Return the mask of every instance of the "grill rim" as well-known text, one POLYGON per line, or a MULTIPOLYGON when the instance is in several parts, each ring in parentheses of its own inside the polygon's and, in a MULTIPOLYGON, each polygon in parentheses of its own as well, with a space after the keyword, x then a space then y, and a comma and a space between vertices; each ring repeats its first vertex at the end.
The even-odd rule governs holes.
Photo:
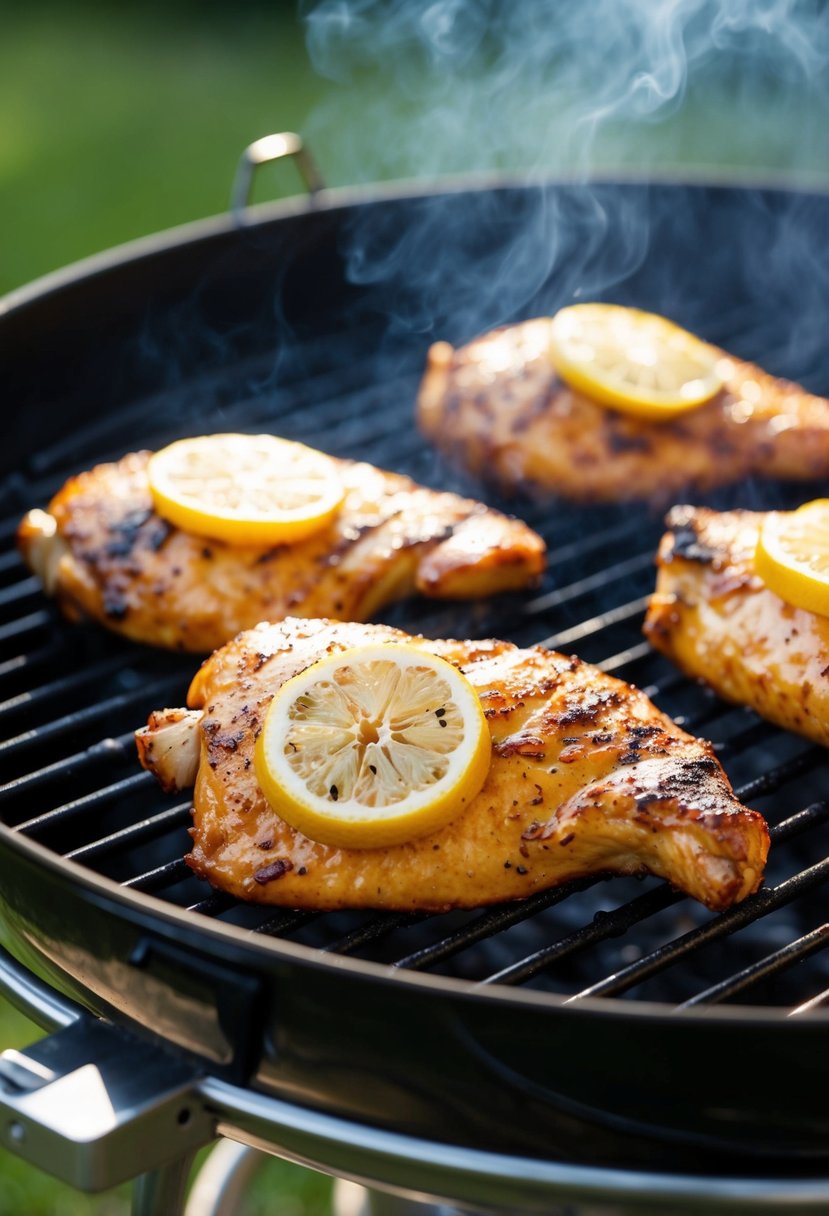
MULTIPOLYGON (((703 1174, 667 1173, 657 1177, 645 1171, 579 1165, 551 1157, 545 1160, 470 1150, 365 1127, 282 1102, 277 1108, 270 1099, 208 1076, 197 1083, 197 1092, 216 1120, 216 1134, 270 1153, 276 1152, 271 1132, 276 1125, 280 1133, 278 1156, 372 1185, 378 1183, 398 1194, 420 1199, 425 1191, 424 1171, 441 1178, 441 1188, 430 1198, 478 1205, 492 1201, 492 1187, 504 1189, 505 1201, 515 1203, 517 1187, 521 1193, 522 1212, 546 1214, 550 1200, 577 1199, 584 1202, 635 1200, 638 1207, 669 1202, 695 1213, 700 1200, 715 1204, 714 1211, 743 1212, 749 1204, 752 1211, 778 1212, 783 1204, 797 1203, 798 1210, 823 1212, 829 1181, 815 1174, 772 1183, 749 1174, 723 1178, 703 1174), (284 1117, 275 1123, 276 1112, 284 1117)), ((0 949, 0 991, 45 1030, 55 1032, 72 1026, 85 1016, 83 1009, 32 977, 0 949)))
POLYGON ((313 195, 298 195, 248 206, 240 218, 229 211, 191 221, 119 243, 48 272, 0 296, 0 323, 48 296, 124 266, 190 244, 266 226, 274 221, 321 211, 336 211, 366 204, 434 198, 469 191, 520 190, 535 187, 546 188, 594 186, 659 187, 663 186, 728 192, 759 191, 791 196, 806 195, 825 197, 829 194, 829 175, 741 171, 734 175, 715 166, 677 170, 661 169, 659 175, 618 168, 592 173, 588 181, 578 174, 534 177, 518 173, 486 173, 444 176, 434 179, 401 179, 361 186, 326 187, 313 195))
MULTIPOLYGON (((544 1018, 545 1027, 555 1028, 564 1017, 569 1028, 591 1026, 599 1017, 605 1030, 618 1033, 619 1027, 628 1028, 632 1036, 641 1028, 665 1031, 668 1041, 675 1043, 676 1032, 695 1030, 686 1037, 698 1045, 706 1030, 719 1028, 732 1044, 731 1034, 753 1025, 768 1050, 769 1044, 818 1043, 827 1010, 818 1009, 807 1018, 788 1019, 789 1010, 773 1007, 717 1006, 677 1011, 675 1005, 643 1001, 623 1002, 586 998, 565 1010, 561 995, 490 985, 485 993, 470 982, 434 974, 406 972, 366 960, 334 955, 322 958, 323 951, 294 942, 258 938, 235 926, 202 918, 146 893, 133 892, 0 825, 0 860, 4 855, 42 880, 45 865, 55 891, 67 882, 73 897, 94 907, 104 939, 107 917, 121 934, 150 934, 153 941, 193 941, 208 959, 246 965, 246 958, 255 957, 271 961, 273 973, 299 966, 310 980, 321 973, 336 975, 355 982, 351 988, 381 984, 388 990, 420 999, 441 997, 448 1013, 456 1003, 474 1010, 476 1022, 469 1034, 480 1025, 481 1011, 511 1008, 526 1015, 522 1025, 544 1018), (792 1030, 784 1033, 778 1029, 781 1020, 792 1020, 792 1030)), ((153 257, 204 241, 207 248, 212 237, 231 236, 239 227, 231 221, 208 220, 150 237, 82 262, 32 284, 31 290, 11 294, 19 299, 7 316, 20 318, 26 307, 51 299, 62 290, 88 283, 95 278, 153 257)), ((16 911, 7 902, 0 910, 21 953, 47 972, 59 991, 81 991, 80 1001, 90 1010, 130 1022, 127 997, 120 1006, 108 1003, 105 982, 87 963, 101 962, 101 956, 89 954, 69 965, 55 936, 56 950, 50 959, 45 920, 34 915, 26 926, 25 916, 6 918, 3 913, 16 911)), ((355 205, 440 197, 432 183, 413 194, 405 189, 385 191, 344 191, 318 205, 274 204, 263 206, 261 216, 244 228, 265 227, 283 218, 301 217, 319 210, 346 210, 355 205)), ((689 182, 685 176, 673 183, 666 177, 620 181, 617 174, 595 184, 657 188, 674 185, 731 195, 753 191, 757 186, 744 181, 721 185, 706 178, 689 182)), ((822 1139, 819 1150, 795 1150, 796 1160, 821 1168, 827 1153, 822 1139)), ((499 177, 485 189, 526 190, 528 181, 499 177)), ((778 195, 805 193, 788 183, 767 187, 778 195)), ((20 906, 35 910, 38 893, 26 892, 20 906)), ((752 1093, 763 1095, 767 1077, 754 1078, 752 1093)), ((756 1065, 762 1058, 756 1043, 745 1049, 756 1065)), ((470 179, 461 179, 455 187, 458 192, 470 191, 470 179)), ((532 186, 585 185, 581 182, 544 182, 532 186)), ((679 1071, 693 1083, 697 1078, 679 1061, 679 1071)), ((455 1030, 455 1042, 468 1051, 468 1044, 455 1030)), ((474 1122, 463 1128, 467 1138, 477 1130, 474 1122)), ((725 1138, 721 1146, 732 1155, 735 1147, 725 1138)), ((815 197, 829 198, 826 190, 814 188, 815 197)), ((780 1078, 792 1089, 785 1069, 780 1078)), ((604 1108, 585 1108, 594 1113, 605 1114, 604 1108)), ((712 1065, 706 1061, 705 1076, 712 1074, 712 1065)), ((125 962, 123 952, 114 961, 125 962)), ((483 1053, 493 1049, 484 1042, 483 1053)), ((0 327, 5 318, 0 307, 0 327)), ((813 1143, 817 1123, 810 1133, 813 1143)), ((743 1077, 747 1066, 741 1061, 743 1077)), ((155 1036, 166 1042, 160 1031, 155 1036)))

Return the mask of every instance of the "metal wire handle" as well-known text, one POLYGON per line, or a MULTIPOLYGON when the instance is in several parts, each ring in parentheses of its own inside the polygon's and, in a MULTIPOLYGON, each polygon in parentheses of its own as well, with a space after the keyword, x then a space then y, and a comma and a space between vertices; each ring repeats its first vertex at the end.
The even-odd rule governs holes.
POLYGON ((324 187, 324 182, 313 159, 300 136, 292 132, 282 132, 265 136, 251 143, 243 152, 238 165, 231 196, 231 210, 238 218, 250 203, 254 175, 258 166, 288 157, 294 157, 305 187, 312 198, 324 187))

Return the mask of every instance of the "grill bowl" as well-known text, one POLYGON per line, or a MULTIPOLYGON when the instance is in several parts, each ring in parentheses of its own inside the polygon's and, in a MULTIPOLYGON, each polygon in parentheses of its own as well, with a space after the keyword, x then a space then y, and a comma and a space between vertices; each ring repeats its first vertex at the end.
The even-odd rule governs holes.
MULTIPOLYGON (((577 289, 669 314, 707 338, 817 389, 829 387, 829 367, 813 321, 829 304, 828 200, 820 194, 674 183, 531 186, 490 182, 429 193, 322 194, 313 205, 290 203, 189 227, 91 260, 7 297, 0 315, 17 422, 2 457, 4 564, 3 668, 2 939, 12 954, 53 986, 93 1011, 182 1051, 220 1079, 362 1124, 459 1146, 614 1167, 731 1174, 740 1166, 773 1179, 824 1162, 829 1142, 823 1105, 825 1014, 791 1014, 829 987, 820 896, 825 873, 818 833, 828 814, 821 750, 721 703, 651 653, 638 632, 661 520, 656 512, 506 504, 440 463, 414 433, 412 404, 427 344, 435 336, 460 342, 492 324, 553 311, 577 289), (23 510, 43 503, 69 473, 137 446, 156 447, 181 434, 233 428, 268 429, 516 509, 547 537, 551 571, 539 594, 462 607, 410 602, 384 614, 389 623, 434 636, 499 636, 574 651, 648 690, 660 706, 714 741, 742 799, 766 813, 776 832, 767 891, 729 915, 714 918, 653 880, 579 883, 516 908, 429 918, 279 913, 236 904, 196 883, 183 866, 189 806, 164 798, 135 764, 129 733, 160 703, 181 703, 195 663, 60 621, 13 553, 13 530, 23 510), (411 278, 429 256, 442 288, 411 278), (725 979, 731 988, 681 1009, 725 979)), ((722 493, 718 505, 782 506, 806 496, 801 489, 767 483, 722 493)))

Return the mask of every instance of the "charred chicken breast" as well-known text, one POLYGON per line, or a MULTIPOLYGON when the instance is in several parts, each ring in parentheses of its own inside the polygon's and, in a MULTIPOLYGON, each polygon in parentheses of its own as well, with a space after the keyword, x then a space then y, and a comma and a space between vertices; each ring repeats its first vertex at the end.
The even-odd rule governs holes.
POLYGON ((407 478, 364 463, 335 461, 346 495, 334 520, 314 535, 292 544, 241 546, 197 536, 174 526, 155 512, 146 473, 150 453, 139 452, 72 477, 52 500, 47 511, 31 510, 19 526, 18 541, 24 557, 69 618, 90 617, 128 638, 160 646, 204 653, 263 619, 278 620, 289 614, 365 620, 387 604, 415 592, 437 598, 471 598, 532 585, 543 571, 546 550, 540 537, 521 522, 468 499, 427 489, 407 478))
POLYGON ((657 584, 646 613, 645 632, 654 647, 670 657, 685 673, 704 680, 725 699, 749 705, 770 721, 825 745, 829 743, 829 619, 787 603, 767 587, 754 570, 754 555, 763 514, 749 511, 720 512, 686 505, 673 508, 666 518, 667 528, 659 547, 657 584))
POLYGON ((657 874, 712 908, 725 908, 752 893, 761 882, 769 839, 764 820, 736 800, 710 745, 685 733, 636 689, 583 662, 539 648, 521 649, 501 641, 429 641, 386 627, 291 619, 246 631, 208 658, 191 684, 187 708, 158 711, 136 735, 141 761, 169 790, 195 784, 193 846, 187 860, 194 872, 237 898, 316 910, 355 907, 436 911, 520 898, 579 876, 602 873, 657 874), (333 652, 366 643, 407 641, 458 666, 479 696, 491 734, 491 761, 483 788, 450 823, 421 838, 382 848, 336 848, 310 839, 288 825, 266 800, 255 775, 254 746, 271 700, 286 680, 333 652))
POLYGON ((417 402, 419 425, 426 436, 453 461, 510 492, 519 491, 541 498, 554 496, 582 502, 667 501, 686 490, 706 490, 750 476, 804 480, 829 474, 829 401, 709 346, 723 387, 710 401, 666 422, 628 416, 600 404, 565 383, 554 370, 549 353, 550 318, 539 318, 491 332, 456 350, 444 341, 432 346, 417 402))

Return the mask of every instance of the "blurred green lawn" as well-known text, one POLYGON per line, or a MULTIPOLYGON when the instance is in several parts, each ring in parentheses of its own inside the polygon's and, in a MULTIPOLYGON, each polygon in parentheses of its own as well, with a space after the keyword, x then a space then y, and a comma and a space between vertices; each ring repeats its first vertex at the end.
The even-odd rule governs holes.
MULTIPOLYGON (((28 1166, 10 1153, 0 1149, 0 1216, 128 1216, 131 1204, 131 1186, 126 1185, 96 1196, 83 1194, 28 1166)), ((305 1216, 326 1216, 330 1209, 330 1180, 320 1174, 286 1162, 267 1158, 255 1178, 244 1206, 235 1216, 305 1216)), ((41 1033, 6 1002, 0 1001, 0 1049, 27 1046, 41 1033)), ((196 1165, 204 1158, 202 1153, 196 1165)))
MULTIPOLYGON (((0 293, 77 259, 138 236, 225 210, 239 153, 253 139, 272 130, 300 129, 325 87, 310 67, 293 4, 248 4, 239 6, 106 4, 90 2, 3 6, 0 46, 0 293)), ((130 1187, 100 1196, 85 1196, 32 1169, 0 1149, 0 1216, 125 1216, 130 1207, 130 1187)), ((269 1160, 255 1184, 243 1216, 260 1216, 278 1210, 282 1216, 319 1216, 328 1209, 329 1179, 286 1163, 269 1160)), ((26 1046, 41 1032, 0 999, 0 1048, 26 1046)), ((264 172, 260 196, 297 193, 299 183, 292 165, 264 172)))
MULTIPOLYGON (((225 210, 239 153, 251 140, 270 131, 301 128, 324 87, 309 65, 302 31, 291 4, 247 4, 227 6, 107 4, 91 2, 4 6, 0 44, 0 215, 3 219, 0 293, 76 259, 137 236, 225 210)), ((270 193, 297 193, 298 181, 291 165, 274 169, 267 186, 270 193)))
MULTIPOLYGON (((362 71, 359 89, 328 83, 313 72, 293 3, 153 3, 54 2, 4 6, 0 54, 0 294, 62 265, 138 236, 225 210, 239 153, 252 139, 274 130, 312 130, 315 155, 331 184, 422 172, 539 165, 541 151, 551 150, 550 168, 567 141, 560 111, 517 81, 508 102, 524 121, 501 142, 487 146, 487 112, 462 86, 442 81, 447 114, 461 114, 468 127, 435 126, 432 115, 419 110, 417 88, 394 90, 389 65, 362 71), (377 134, 394 106, 406 138, 397 142, 377 134)), ((690 93, 685 104, 635 134, 611 122, 596 136, 596 158, 608 165, 725 167, 805 173, 829 181, 826 98, 767 90, 765 106, 729 76, 690 93)), ((0 1216, 121 1216, 130 1209, 127 1189, 102 1197, 80 1196, 0 1152, 0 1216)), ((328 1180, 276 1161, 267 1167, 250 1198, 249 1214, 280 1210, 281 1216, 315 1216, 327 1209, 328 1180)), ((0 1047, 22 1046, 36 1037, 37 1030, 0 1000, 0 1047)), ((298 192, 294 167, 280 166, 262 172, 257 198, 298 192)))

